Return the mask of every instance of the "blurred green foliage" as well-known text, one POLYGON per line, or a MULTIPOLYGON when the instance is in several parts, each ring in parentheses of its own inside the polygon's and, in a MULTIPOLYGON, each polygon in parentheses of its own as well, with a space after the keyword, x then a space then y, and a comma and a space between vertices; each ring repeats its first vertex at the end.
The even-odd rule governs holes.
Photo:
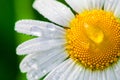
POLYGON ((17 62, 17 58, 15 52, 15 43, 14 32, 13 28, 14 30, 14 23, 15 19, 14 12, 14 8, 13 1, 11 0, 1 0, 0 3, 0 80, 16 80, 16 77, 18 72, 18 68, 15 66, 18 66, 17 62))
MULTIPOLYGON (((1 0, 0 3, 0 45, 1 43, 0 48, 0 80, 27 80, 26 77, 26 75, 21 73, 19 69, 19 65, 20 61, 24 58, 23 57, 22 55, 21 57, 16 55, 16 51, 15 50, 18 45, 23 42, 29 39, 33 38, 33 36, 26 35, 18 33, 14 31, 15 22, 18 20, 25 19, 34 19, 39 20, 50 21, 46 19, 35 10, 32 7, 33 1, 35 0, 1 0)), ((58 0, 63 2, 65 1, 63 0, 58 0)))
POLYGON ((21 57, 16 55, 16 51, 15 51, 17 46, 21 43, 29 39, 33 38, 33 36, 26 35, 18 33, 14 31, 15 22, 18 20, 25 19, 36 19, 45 20, 49 21, 42 16, 36 11, 32 8, 32 5, 34 0, 1 0, 0 3, 0 45, 1 43, 0 50, 1 50, 0 55, 0 80, 27 80, 26 77, 26 75, 21 73, 19 69, 19 64, 23 57, 23 56, 21 57))
POLYGON ((18 33, 14 31, 14 26, 16 21, 22 19, 33 19, 34 17, 33 13, 34 14, 35 14, 32 7, 33 0, 1 0, 0 3, 0 45, 1 43, 0 50, 1 50, 0 55, 0 80, 26 80, 25 75, 26 74, 21 74, 19 69, 19 65, 20 61, 17 55, 16 56, 16 52, 15 49, 17 45, 30 38, 33 38, 30 36, 26 36, 22 34, 16 34, 18 33))

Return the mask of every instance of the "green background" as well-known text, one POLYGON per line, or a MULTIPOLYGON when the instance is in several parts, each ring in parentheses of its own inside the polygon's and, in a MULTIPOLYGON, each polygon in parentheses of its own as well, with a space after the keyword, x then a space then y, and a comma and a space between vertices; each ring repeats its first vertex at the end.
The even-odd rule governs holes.
POLYGON ((31 36, 20 34, 14 31, 15 22, 18 20, 25 19, 45 19, 40 15, 32 8, 32 4, 34 0, 1 0, 0 3, 0 45, 1 43, 0 48, 0 80, 27 80, 25 76, 25 74, 22 74, 19 69, 19 64, 22 58, 23 58, 22 56, 18 56, 16 55, 16 51, 15 51, 17 46, 24 41, 26 41, 28 39, 32 38, 31 36))
MULTIPOLYGON (((21 60, 23 57, 24 56, 20 56, 16 55, 16 51, 15 51, 17 46, 24 41, 28 40, 29 39, 34 37, 18 33, 14 31, 15 22, 18 20, 25 19, 31 19, 42 20, 49 21, 42 16, 35 10, 32 7, 33 1, 35 0, 1 0, 0 3, 0 80, 27 80, 25 76, 25 74, 21 73, 19 69, 19 64, 21 60)), ((60 0, 58 1, 62 1, 64 0, 60 0)))

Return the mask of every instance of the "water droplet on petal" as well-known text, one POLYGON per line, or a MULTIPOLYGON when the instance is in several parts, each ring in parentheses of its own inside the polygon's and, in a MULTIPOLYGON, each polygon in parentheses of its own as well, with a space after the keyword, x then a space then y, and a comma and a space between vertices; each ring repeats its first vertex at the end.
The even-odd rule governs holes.
POLYGON ((54 25, 50 24, 47 25, 48 30, 52 31, 56 31, 56 29, 54 25))
POLYGON ((27 75, 28 79, 31 80, 38 80, 39 79, 38 72, 29 72, 27 75))
POLYGON ((28 62, 24 62, 23 64, 22 62, 21 70, 24 72, 28 71, 32 68, 29 68, 32 66, 28 65, 28 62))
POLYGON ((38 36, 42 36, 43 31, 39 28, 37 27, 39 26, 35 26, 31 28, 31 34, 34 35, 38 36))
POLYGON ((46 70, 42 70, 42 72, 46 74, 48 72, 46 70))
POLYGON ((29 65, 31 65, 31 68, 37 70, 38 69, 38 65, 36 60, 35 59, 31 59, 29 62, 29 65))

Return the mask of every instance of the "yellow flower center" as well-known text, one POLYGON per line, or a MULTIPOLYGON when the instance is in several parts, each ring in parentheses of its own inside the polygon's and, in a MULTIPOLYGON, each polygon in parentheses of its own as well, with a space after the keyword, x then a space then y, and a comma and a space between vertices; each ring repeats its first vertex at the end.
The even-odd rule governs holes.
POLYGON ((66 49, 69 54, 70 57, 85 67, 94 70, 102 70, 112 65, 117 62, 120 56, 120 24, 118 19, 114 17, 114 15, 110 12, 106 12, 102 10, 92 10, 90 11, 86 11, 80 14, 76 15, 76 17, 72 20, 70 24, 70 28, 68 29, 66 29, 66 37, 68 44, 67 42, 66 48, 68 49, 66 49))

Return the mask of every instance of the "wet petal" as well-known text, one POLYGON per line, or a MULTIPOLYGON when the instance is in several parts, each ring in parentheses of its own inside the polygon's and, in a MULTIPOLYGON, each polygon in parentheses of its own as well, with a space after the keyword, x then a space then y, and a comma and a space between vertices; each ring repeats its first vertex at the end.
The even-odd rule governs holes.
POLYGON ((73 17, 74 19, 74 15, 68 7, 59 2, 55 0, 36 0, 33 5, 34 8, 41 14, 45 17, 52 21, 53 22, 54 22, 60 25, 65 27, 69 27, 69 22, 70 22, 73 17))
POLYGON ((48 22, 33 20, 21 20, 17 22, 16 22, 15 26, 15 30, 21 33, 27 34, 30 35, 42 37, 51 38, 61 38, 65 37, 63 36, 65 32, 66 31, 62 28, 58 26, 48 22))

